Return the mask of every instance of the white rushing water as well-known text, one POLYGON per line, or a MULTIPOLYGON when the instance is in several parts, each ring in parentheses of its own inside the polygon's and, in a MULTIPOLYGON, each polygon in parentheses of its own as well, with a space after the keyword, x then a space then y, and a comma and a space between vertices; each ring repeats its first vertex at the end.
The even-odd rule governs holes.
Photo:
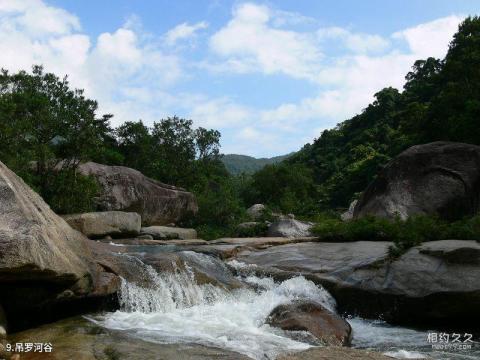
MULTIPOLYGON (((229 291, 209 284, 198 285, 194 273, 187 265, 185 270, 178 269, 173 273, 158 274, 152 267, 146 266, 145 271, 151 285, 147 288, 123 281, 120 296, 121 310, 99 316, 92 320, 107 328, 127 331, 133 336, 157 343, 193 343, 222 348, 244 354, 255 359, 273 359, 280 353, 303 350, 312 346, 308 336, 299 332, 294 340, 283 331, 265 324, 265 319, 277 305, 300 299, 314 300, 334 312, 336 304, 334 300, 326 290, 300 276, 278 283, 269 278, 261 278, 253 275, 252 266, 233 261, 228 264, 243 274, 241 281, 252 286, 229 291)), ((380 321, 370 321, 357 318, 348 319, 353 329, 353 347, 373 349, 397 358, 426 358, 425 354, 436 359, 470 359, 461 354, 445 357, 440 353, 432 353, 426 346, 426 332, 422 332, 389 325, 380 321)), ((195 261, 204 260, 206 267, 213 266, 207 255, 195 254, 195 261)))
POLYGON ((289 338, 282 330, 271 327, 264 323, 268 315, 277 305, 290 302, 297 299, 308 299, 315 300, 331 310, 335 309, 335 301, 325 290, 302 277, 296 277, 277 284, 271 279, 260 278, 250 276, 243 280, 262 289, 255 291, 247 288, 228 291, 210 284, 197 285, 192 271, 177 271, 172 274, 157 274, 153 268, 148 267, 148 272, 153 281, 153 287, 148 289, 123 281, 120 297, 121 310, 113 313, 109 313, 95 319, 97 323, 110 329, 127 330, 133 335, 148 340, 161 343, 194 343, 222 348, 238 352, 256 359, 273 359, 280 353, 288 351, 303 350, 309 348, 310 344, 289 338))

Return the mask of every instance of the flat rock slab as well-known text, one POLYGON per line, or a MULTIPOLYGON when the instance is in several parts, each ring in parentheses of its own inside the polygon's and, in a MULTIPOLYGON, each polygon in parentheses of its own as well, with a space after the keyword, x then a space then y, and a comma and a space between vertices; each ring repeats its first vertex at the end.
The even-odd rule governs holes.
POLYGON ((79 231, 89 238, 99 238, 107 236, 111 236, 115 237, 129 235, 134 235, 139 234, 141 226, 141 219, 140 215, 134 212, 110 211, 103 212, 95 212, 65 215, 61 217, 73 228, 79 231))
POLYGON ((23 342, 31 342, 52 343, 53 351, 49 354, 28 352, 20 354, 22 360, 41 360, 45 359, 56 360, 90 360, 94 359, 109 360, 113 359, 120 360, 143 360, 147 359, 158 360, 209 360, 213 359, 226 360, 246 360, 250 358, 240 354, 226 350, 193 344, 159 344, 128 336, 125 332, 110 330, 101 327, 83 318, 72 318, 12 335, 8 339, 9 343, 23 342))
POLYGON ((236 258, 241 261, 265 267, 272 267, 283 270, 313 273, 324 273, 331 272, 352 271, 357 268, 366 266, 383 261, 388 257, 388 248, 393 244, 390 242, 377 242, 359 241, 361 242, 343 243, 309 242, 299 243, 291 243, 286 245, 271 247, 262 251, 258 251, 246 249, 239 252, 236 258))
POLYGON ((225 244, 245 246, 250 247, 257 248, 261 248, 265 246, 280 245, 294 243, 307 242, 311 242, 316 240, 319 238, 313 237, 285 238, 284 237, 256 237, 252 238, 222 238, 215 240, 209 241, 209 244, 225 244))
POLYGON ((139 233, 146 235, 150 235, 156 240, 179 239, 183 240, 190 239, 197 239, 197 233, 195 229, 183 228, 163 226, 150 226, 148 227, 142 227, 139 233))
POLYGON ((190 246, 205 245, 209 243, 204 240, 200 239, 178 240, 156 240, 136 238, 132 238, 130 239, 112 239, 114 240, 106 239, 101 239, 100 242, 111 243, 114 245, 165 245, 186 246, 190 246))

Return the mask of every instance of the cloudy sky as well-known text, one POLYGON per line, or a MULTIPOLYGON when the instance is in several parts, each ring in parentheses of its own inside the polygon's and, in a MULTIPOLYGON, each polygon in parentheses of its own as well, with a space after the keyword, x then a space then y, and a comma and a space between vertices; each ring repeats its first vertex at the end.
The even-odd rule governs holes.
POLYGON ((99 101, 101 113, 114 113, 113 124, 141 119, 148 124, 165 117, 176 115, 194 120, 194 125, 218 129, 222 132, 222 152, 264 156, 280 155, 297 149, 320 135, 321 131, 361 111, 372 99, 372 95, 385 86, 402 87, 405 75, 415 60, 430 56, 443 57, 460 21, 467 15, 480 13, 480 1, 444 0, 401 1, 369 0, 358 1, 334 0, 229 1, 225 0, 109 0, 0 0, 0 66, 13 71, 21 69, 29 70, 33 64, 43 64, 47 70, 63 76, 67 73, 73 86, 86 89, 88 96, 99 101))

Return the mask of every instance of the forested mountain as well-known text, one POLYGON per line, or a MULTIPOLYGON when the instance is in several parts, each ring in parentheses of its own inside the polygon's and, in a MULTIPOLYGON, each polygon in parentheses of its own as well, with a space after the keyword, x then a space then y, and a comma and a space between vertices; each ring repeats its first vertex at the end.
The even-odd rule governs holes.
POLYGON ((339 124, 333 129, 324 131, 313 143, 305 145, 301 150, 280 165, 267 166, 253 176, 251 195, 263 201, 269 201, 278 206, 284 203, 291 203, 290 198, 295 197, 297 210, 307 212, 348 206, 349 202, 358 196, 375 177, 379 170, 393 157, 412 145, 441 140, 480 144, 480 17, 469 17, 461 24, 451 43, 445 59, 430 58, 416 61, 407 76, 403 92, 393 88, 386 88, 375 94, 375 100, 359 114, 339 124), (302 175, 304 179, 300 184, 298 177, 286 176, 290 171, 302 175), (299 186, 304 188, 301 192, 299 186))
POLYGON ((233 175, 238 175, 243 173, 247 174, 251 174, 261 169, 265 166, 271 164, 275 164, 280 162, 286 159, 295 153, 290 153, 290 154, 268 158, 256 158, 249 156, 245 155, 233 154, 227 154, 222 156, 221 160, 224 164, 228 172, 233 175))

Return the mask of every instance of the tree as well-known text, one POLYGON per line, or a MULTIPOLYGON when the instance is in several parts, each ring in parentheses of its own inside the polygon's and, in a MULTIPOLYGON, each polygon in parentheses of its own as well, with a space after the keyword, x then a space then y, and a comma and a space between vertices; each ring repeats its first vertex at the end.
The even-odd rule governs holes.
POLYGON ((34 66, 31 74, 21 71, 12 75, 3 69, 0 79, 0 125, 1 135, 0 155, 8 165, 21 175, 48 200, 48 196, 58 187, 51 184, 57 174, 71 174, 71 185, 75 185, 75 170, 79 163, 88 159, 102 148, 104 138, 110 129, 109 125, 110 115, 97 117, 96 113, 98 105, 96 101, 85 98, 82 90, 70 88, 66 77, 61 79, 51 73, 44 73, 42 66, 34 66))
POLYGON ((123 165, 129 167, 135 168, 148 176, 154 176, 153 170, 152 155, 153 149, 153 139, 150 133, 150 129, 144 125, 142 121, 136 122, 126 122, 118 127, 115 131, 119 151, 123 157, 123 165))

